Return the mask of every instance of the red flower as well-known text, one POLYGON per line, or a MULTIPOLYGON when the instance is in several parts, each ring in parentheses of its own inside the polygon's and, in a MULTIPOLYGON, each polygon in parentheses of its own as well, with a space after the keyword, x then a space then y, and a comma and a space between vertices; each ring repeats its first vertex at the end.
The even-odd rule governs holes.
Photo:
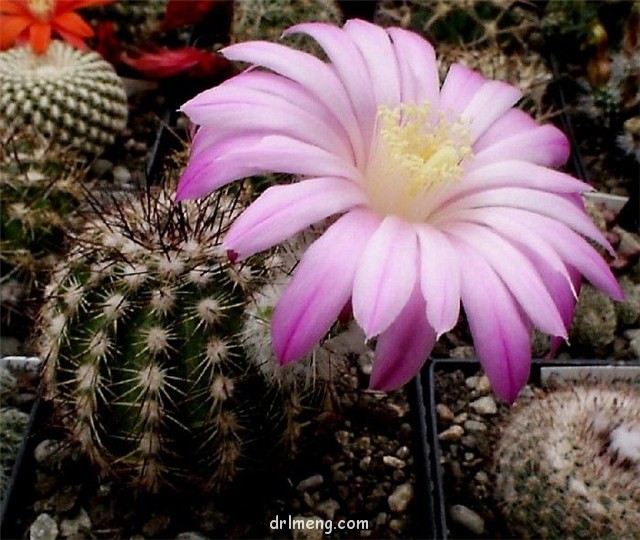
POLYGON ((142 52, 134 58, 124 53, 121 57, 122 62, 151 79, 171 77, 183 73, 192 77, 211 77, 229 68, 230 62, 218 54, 205 51, 192 47, 185 47, 178 49, 159 49, 153 52, 142 52))
POLYGON ((162 25, 162 29, 166 31, 172 29, 185 25, 198 23, 219 1, 217 0, 169 0, 162 25))
POLYGON ((52 34, 58 34, 66 41, 78 48, 87 49, 84 39, 93 36, 93 29, 74 11, 87 6, 108 3, 113 0, 0 0, 0 50, 7 49, 16 43, 29 42, 32 49, 37 55, 45 53, 51 40, 52 34))

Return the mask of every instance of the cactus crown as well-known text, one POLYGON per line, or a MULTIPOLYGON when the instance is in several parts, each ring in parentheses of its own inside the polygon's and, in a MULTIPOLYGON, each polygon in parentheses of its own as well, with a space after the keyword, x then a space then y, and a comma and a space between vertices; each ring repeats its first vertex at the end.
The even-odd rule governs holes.
POLYGON ((62 144, 74 147, 87 154, 97 154, 114 141, 116 134, 125 127, 128 113, 126 95, 123 84, 111 65, 94 52, 82 52, 60 41, 53 41, 45 54, 35 55, 28 46, 14 48, 0 54, 0 131, 7 132, 16 129, 34 129, 62 144))
POLYGON ((636 537, 640 531, 640 391, 630 386, 613 387, 602 384, 580 384, 572 388, 560 388, 544 396, 515 407, 498 443, 496 454, 496 495, 515 536, 526 538, 611 538, 636 537))
POLYGON ((197 202, 174 203, 164 190, 140 199, 126 197, 91 221, 74 237, 72 254, 56 270, 47 291, 50 298, 42 313, 44 331, 39 344, 45 361, 44 380, 49 393, 66 417, 71 433, 95 463, 105 471, 124 474, 145 490, 156 490, 166 484, 176 485, 186 478, 208 490, 222 489, 249 460, 249 448, 262 442, 265 449, 281 438, 288 438, 294 416, 282 411, 292 402, 243 358, 236 338, 241 329, 244 300, 254 282, 251 268, 231 266, 220 247, 221 237, 235 211, 235 199, 222 193, 197 202))

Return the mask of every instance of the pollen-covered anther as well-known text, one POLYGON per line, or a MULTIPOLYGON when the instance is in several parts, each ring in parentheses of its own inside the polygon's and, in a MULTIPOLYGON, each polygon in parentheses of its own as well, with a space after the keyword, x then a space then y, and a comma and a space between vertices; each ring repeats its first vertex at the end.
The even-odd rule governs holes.
POLYGON ((226 360, 229 356, 229 348, 227 343, 222 339, 214 337, 208 342, 206 349, 206 359, 210 364, 215 365, 220 363, 226 360))
POLYGON ((208 325, 215 324, 220 318, 222 313, 222 309, 218 300, 213 297, 209 297, 198 302, 197 307, 197 313, 201 321, 208 325))
POLYGON ((168 287, 162 287, 151 292, 151 298, 150 303, 153 311, 159 314, 164 315, 168 314, 174 308, 176 299, 174 291, 168 287))
POLYGON ((124 315, 127 308, 128 302, 122 294, 118 293, 114 293, 105 300, 103 306, 103 313, 108 321, 115 321, 124 315))
POLYGON ((211 384, 210 389, 210 394, 212 398, 216 401, 224 401, 228 399, 232 395, 234 388, 234 384, 232 380, 224 376, 220 375, 215 378, 211 384))
POLYGON ((423 219, 419 211, 424 205, 424 196, 435 187, 460 180, 463 172, 463 162, 472 156, 470 128, 467 124, 447 113, 434 114, 430 105, 426 103, 419 106, 408 102, 392 109, 383 105, 378 109, 375 151, 368 165, 367 176, 369 180, 367 187, 372 207, 384 214, 395 214, 411 221, 423 219), (389 182, 389 178, 394 178, 395 182, 389 182))
POLYGON ((156 394, 164 388, 166 377, 166 371, 155 364, 150 364, 138 372, 138 379, 143 387, 149 392, 153 394, 156 394))
POLYGON ((165 352, 169 349, 169 333, 167 329, 159 326, 154 326, 147 331, 146 342, 147 347, 150 353, 154 355, 165 352))

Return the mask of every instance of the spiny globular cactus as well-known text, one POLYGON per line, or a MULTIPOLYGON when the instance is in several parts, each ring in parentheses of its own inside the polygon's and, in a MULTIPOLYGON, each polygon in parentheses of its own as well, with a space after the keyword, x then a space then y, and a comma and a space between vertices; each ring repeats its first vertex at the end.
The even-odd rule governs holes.
POLYGON ((35 293, 34 289, 43 273, 52 265, 59 254, 65 231, 75 224, 74 210, 81 204, 84 194, 84 183, 87 167, 77 154, 68 149, 53 145, 35 134, 22 133, 19 137, 16 133, 0 141, 0 198, 2 202, 2 211, 0 215, 0 301, 2 305, 1 323, 9 323, 12 315, 25 315, 25 300, 32 298, 35 293))
POLYGON ((640 538, 640 388, 629 385, 612 385, 580 383, 572 388, 559 388, 541 397, 516 406, 501 433, 495 456, 496 472, 496 496, 513 533, 520 538, 640 538))
POLYGON ((242 468, 251 467, 254 458, 264 459, 279 441, 290 441, 296 436, 295 416, 287 408, 298 402, 294 389, 275 384, 243 357, 238 338, 242 327, 245 301, 260 274, 248 266, 231 265, 221 247, 222 236, 235 211, 234 199, 221 193, 197 202, 177 203, 163 190, 146 198, 121 201, 88 223, 83 231, 73 238, 73 250, 56 271, 47 291, 49 299, 42 312, 41 356, 45 359, 44 382, 59 411, 64 413, 73 438, 78 441, 95 464, 104 471, 126 477, 143 490, 157 491, 165 485, 196 487, 214 491, 224 488, 242 468))
POLYGON ((45 54, 35 55, 28 46, 13 48, 0 54, 0 134, 16 130, 34 130, 63 145, 71 146, 88 154, 99 154, 115 140, 115 136, 125 127, 128 113, 126 95, 123 84, 111 65, 95 52, 83 52, 63 42, 53 41, 45 54))

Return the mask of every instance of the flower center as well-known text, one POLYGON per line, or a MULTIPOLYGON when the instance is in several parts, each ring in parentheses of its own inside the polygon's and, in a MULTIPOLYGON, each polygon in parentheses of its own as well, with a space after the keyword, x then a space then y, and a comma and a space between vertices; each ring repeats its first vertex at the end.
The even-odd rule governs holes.
POLYGON ((28 0, 27 3, 29 10, 35 18, 42 22, 48 21, 54 9, 57 0, 28 0))
POLYGON ((412 104, 402 104, 393 109, 383 106, 378 109, 377 130, 367 171, 367 189, 372 207, 381 214, 394 214, 411 221, 422 221, 425 217, 428 198, 448 184, 459 180, 463 172, 463 161, 472 156, 471 140, 469 127, 457 118, 453 120, 443 113, 434 115, 428 102, 420 106, 412 104))

